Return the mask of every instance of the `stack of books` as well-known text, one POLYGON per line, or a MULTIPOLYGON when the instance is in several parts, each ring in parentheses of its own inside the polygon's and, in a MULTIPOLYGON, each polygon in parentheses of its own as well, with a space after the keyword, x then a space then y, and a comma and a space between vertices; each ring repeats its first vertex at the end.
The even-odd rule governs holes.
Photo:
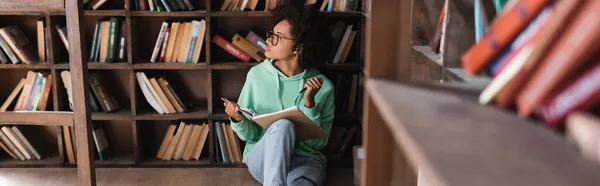
POLYGON ((202 48, 206 30, 206 23, 204 20, 198 21, 195 20, 190 22, 171 22, 173 23, 163 22, 151 57, 150 62, 168 62, 191 63, 198 63, 202 48))
POLYGON ((122 18, 114 17, 109 18, 105 18, 101 19, 96 22, 95 29, 93 37, 91 44, 88 62, 110 63, 113 62, 123 62, 127 61, 126 29, 125 22, 122 18))
POLYGON ((596 42, 600 37, 595 31, 600 29, 600 14, 597 10, 600 5, 600 1, 560 1, 553 3, 549 0, 524 0, 516 6, 505 6, 503 10, 492 23, 487 33, 462 56, 462 63, 465 70, 472 74, 486 74, 494 78, 480 95, 479 100, 480 104, 491 104, 501 108, 509 109, 515 107, 519 114, 523 118, 539 117, 548 127, 559 130, 568 128, 566 118, 574 112, 589 112, 593 117, 600 105, 600 63, 595 55, 600 49, 596 42))
POLYGON ((8 110, 19 111, 45 111, 47 108, 52 82, 52 78, 53 78, 51 74, 45 74, 38 72, 28 71, 26 78, 21 79, 17 85, 8 97, 0 108, 0 112, 4 112, 8 110))
POLYGON ((216 132, 214 136, 215 145, 216 149, 217 161, 225 163, 244 163, 242 155, 243 149, 240 145, 237 135, 233 131, 230 125, 224 122, 219 122, 215 122, 215 130, 216 132))
POLYGON ((156 11, 160 12, 185 11, 190 11, 195 10, 193 6, 190 2, 190 0, 132 0, 133 10, 142 11, 156 11))
POLYGON ((347 24, 342 21, 338 21, 328 27, 330 31, 332 40, 331 41, 331 52, 326 59, 329 59, 328 63, 335 64, 345 64, 352 45, 356 36, 357 30, 357 26, 351 24, 347 24))
POLYGON ((24 136, 19 127, 15 126, 2 126, 0 132, 0 147, 9 155, 13 158, 17 160, 38 160, 42 159, 40 154, 32 145, 28 139, 24 136))
POLYGON ((161 144, 156 157, 162 160, 183 160, 187 161, 194 160, 199 160, 209 133, 210 126, 207 123, 199 124, 181 122, 179 125, 173 124, 169 126, 161 144))
MULTIPOLYGON (((120 110, 120 104, 116 100, 113 95, 109 93, 105 87, 105 85, 102 81, 99 74, 92 73, 88 75, 88 80, 90 87, 90 105, 93 112, 101 112, 99 111, 108 112, 114 112, 120 110)), ((71 82, 71 73, 66 70, 61 72, 61 77, 68 96, 69 104, 71 111, 73 108, 73 100, 72 95, 73 97, 71 82)))
POLYGON ((154 78, 149 79, 144 72, 137 72, 136 77, 141 90, 144 96, 152 108, 154 108, 158 113, 163 114, 168 114, 183 113, 188 111, 188 110, 184 103, 176 93, 173 89, 169 83, 164 77, 154 78))
POLYGON ((18 26, 11 26, 0 28, 0 48, 3 50, 0 50, 0 63, 6 63, 11 62, 14 64, 21 63, 32 64, 39 60, 46 61, 47 49, 47 31, 44 26, 43 20, 39 20, 37 23, 38 32, 38 49, 40 50, 38 55, 36 55, 32 52, 34 47, 33 45, 18 26))
POLYGON ((212 41, 217 45, 232 55, 244 62, 249 62, 251 58, 258 62, 262 61, 267 58, 264 56, 264 52, 267 46, 265 40, 254 32, 250 31, 245 38, 237 34, 234 35, 231 43, 219 35, 214 35, 212 41))

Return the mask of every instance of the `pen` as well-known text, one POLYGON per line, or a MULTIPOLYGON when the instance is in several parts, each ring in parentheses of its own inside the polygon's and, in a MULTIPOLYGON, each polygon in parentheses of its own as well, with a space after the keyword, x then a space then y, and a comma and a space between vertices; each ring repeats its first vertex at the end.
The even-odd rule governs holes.
MULTIPOLYGON (((298 93, 302 93, 308 88, 305 87, 298 93)), ((318 78, 321 83, 322 83, 322 78, 318 78)))

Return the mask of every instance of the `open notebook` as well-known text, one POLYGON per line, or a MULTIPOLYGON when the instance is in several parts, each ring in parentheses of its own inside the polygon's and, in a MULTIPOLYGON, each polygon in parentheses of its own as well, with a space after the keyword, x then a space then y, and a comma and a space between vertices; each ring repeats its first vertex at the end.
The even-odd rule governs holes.
MULTIPOLYGON (((296 136, 296 141, 301 142, 307 140, 315 139, 324 138, 329 136, 327 132, 311 120, 302 112, 295 106, 276 112, 265 114, 260 115, 249 109, 240 108, 240 112, 246 117, 251 119, 261 126, 262 128, 267 129, 276 121, 280 119, 287 119, 293 122, 295 126, 296 136)), ((228 102, 227 98, 222 98, 222 100, 228 102)))

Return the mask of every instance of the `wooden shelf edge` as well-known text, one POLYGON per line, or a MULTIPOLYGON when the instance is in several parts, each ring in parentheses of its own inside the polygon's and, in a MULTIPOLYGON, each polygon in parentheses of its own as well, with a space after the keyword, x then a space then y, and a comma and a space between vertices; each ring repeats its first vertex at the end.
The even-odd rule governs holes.
POLYGON ((210 69, 211 67, 205 63, 166 63, 162 62, 158 63, 153 63, 147 62, 149 63, 138 63, 133 65, 133 68, 137 70, 197 70, 210 69))
POLYGON ((44 112, 32 111, 30 112, 0 112, 0 123, 20 124, 29 125, 37 125, 58 126, 73 126, 73 112, 44 112))
POLYGON ((473 101, 468 101, 456 96, 435 91, 429 91, 408 85, 381 80, 371 79, 365 84, 370 98, 385 122, 378 124, 387 126, 395 141, 413 165, 423 171, 432 183, 443 183, 447 185, 560 185, 566 183, 573 185, 583 185, 591 183, 600 183, 600 178, 594 175, 600 174, 600 167, 585 161, 562 137, 540 126, 520 119, 515 116, 491 107, 480 105, 473 101), (456 167, 470 167, 466 169, 456 169, 456 167))
POLYGON ((199 17, 197 16, 203 17, 207 15, 207 11, 187 11, 167 12, 166 12, 146 11, 131 11, 131 16, 136 17, 199 17))
MULTIPOLYGON (((133 68, 131 64, 124 62, 117 62, 113 63, 88 63, 88 69, 93 69, 93 70, 97 69, 116 70, 124 70, 131 69, 133 68)), ((70 64, 66 63, 62 63, 60 64, 56 64, 53 66, 57 69, 62 70, 66 70, 70 69, 70 64)))
POLYGON ((0 64, 0 69, 43 69, 47 70, 51 69, 51 65, 47 63, 40 63, 36 64, 0 64))

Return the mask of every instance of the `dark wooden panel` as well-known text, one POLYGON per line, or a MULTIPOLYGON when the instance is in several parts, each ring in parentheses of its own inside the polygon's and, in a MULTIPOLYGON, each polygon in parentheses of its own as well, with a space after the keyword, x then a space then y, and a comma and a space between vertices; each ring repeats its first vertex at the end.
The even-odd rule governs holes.
POLYGON ((146 11, 134 11, 130 13, 132 17, 202 17, 206 16, 206 11, 190 11, 170 12, 166 12, 146 11))
POLYGON ((222 113, 224 109, 223 102, 220 98, 225 97, 230 100, 237 101, 240 94, 243 86, 245 82, 247 70, 229 70, 225 71, 213 71, 214 77, 214 87, 213 104, 214 108, 213 113, 222 113))
MULTIPOLYGON (((93 121, 94 125, 101 125, 103 128, 107 137, 110 149, 113 154, 112 154, 105 158, 109 160, 115 157, 119 157, 119 155, 128 154, 133 154, 133 147, 132 128, 131 124, 132 120, 113 120, 111 121, 93 121)), ((92 146, 95 147, 95 143, 92 143, 92 146)))

